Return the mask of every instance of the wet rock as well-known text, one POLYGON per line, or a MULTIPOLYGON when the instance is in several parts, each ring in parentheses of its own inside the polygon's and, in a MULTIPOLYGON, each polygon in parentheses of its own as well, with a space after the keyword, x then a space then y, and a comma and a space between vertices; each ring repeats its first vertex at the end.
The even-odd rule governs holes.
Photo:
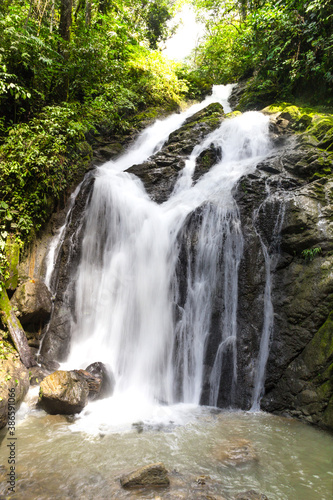
POLYGON ((80 413, 87 403, 88 402, 89 388, 88 383, 80 376, 76 372, 58 370, 47 377, 41 382, 38 405, 48 413, 53 414, 71 414, 80 413))
POLYGON ((231 443, 222 444, 220 448, 215 450, 214 455, 219 461, 227 465, 241 465, 250 462, 255 462, 259 460, 258 456, 251 442, 242 438, 231 443))
POLYGON ((82 369, 80 370, 74 370, 75 373, 83 380, 87 383, 89 390, 89 399, 93 400, 98 398, 101 388, 102 383, 102 379, 97 377, 93 375, 87 371, 82 369))
POLYGON ((247 84, 247 80, 243 80, 243 81, 237 83, 233 88, 231 94, 229 98, 229 102, 233 109, 237 107, 246 89, 247 84))
MULTIPOLYGON (((167 200, 173 190, 180 171, 184 168, 185 161, 191 153, 196 145, 206 136, 220 125, 224 116, 223 107, 218 103, 213 103, 186 120, 185 124, 177 130, 171 133, 168 140, 160 151, 151 157, 147 161, 142 164, 133 166, 126 171, 130 173, 134 174, 141 179, 148 193, 155 202, 162 203, 167 200)), ((207 157, 205 161, 201 161, 197 167, 195 175, 195 180, 205 173, 213 165, 213 157, 207 157)), ((212 150, 210 155, 216 156, 218 153, 212 150)))
POLYGON ((36 366, 29 369, 29 373, 30 385, 33 386, 40 385, 44 378, 48 376, 50 373, 49 371, 42 368, 38 366, 36 366))
POLYGON ((303 416, 310 423, 318 424, 327 429, 333 429, 333 310, 323 325, 314 336, 299 356, 291 362, 276 385, 264 398, 262 402, 262 407, 271 411, 281 412, 287 407, 291 415, 296 413, 299 408, 303 416))
POLYGON ((146 488, 165 487, 169 486, 170 482, 167 471, 163 463, 154 463, 140 468, 136 470, 129 474, 124 475, 120 479, 121 487, 129 489, 146 488))
POLYGON ((113 375, 102 362, 97 362, 90 365, 84 370, 75 370, 75 373, 88 383, 89 391, 89 399, 93 400, 100 399, 111 396, 113 392, 115 384, 115 380, 113 375))
POLYGON ((26 327, 28 325, 37 325, 37 328, 44 324, 49 320, 52 306, 51 298, 51 294, 44 282, 37 280, 29 280, 20 285, 16 290, 11 300, 12 306, 16 309, 16 313, 22 325, 26 327))
POLYGON ((269 500, 267 496, 263 494, 259 493, 254 490, 250 490, 239 494, 235 497, 235 500, 269 500))
POLYGON ((38 361, 42 366, 42 368, 46 370, 49 374, 52 372, 57 371, 60 367, 60 363, 59 363, 56 361, 45 359, 45 357, 41 355, 38 356, 38 361))
POLYGON ((106 365, 101 362, 96 362, 89 365, 85 370, 95 377, 100 381, 100 386, 98 394, 98 399, 100 399, 111 396, 113 393, 115 385, 115 379, 113 374, 110 369, 108 369, 106 365))
POLYGON ((200 177, 210 170, 210 168, 216 164, 217 162, 221 161, 222 156, 222 152, 220 148, 216 148, 214 145, 210 145, 210 147, 202 152, 198 157, 196 161, 196 165, 195 170, 193 176, 193 181, 197 181, 200 177))
MULTIPOLYGON (((28 391, 29 387, 29 371, 21 362, 21 361, 13 356, 7 360, 0 359, 0 429, 6 426, 8 419, 8 403, 10 396, 13 396, 15 400, 15 411, 17 411, 19 405, 28 391)), ((12 398, 9 402, 13 405, 12 398)))

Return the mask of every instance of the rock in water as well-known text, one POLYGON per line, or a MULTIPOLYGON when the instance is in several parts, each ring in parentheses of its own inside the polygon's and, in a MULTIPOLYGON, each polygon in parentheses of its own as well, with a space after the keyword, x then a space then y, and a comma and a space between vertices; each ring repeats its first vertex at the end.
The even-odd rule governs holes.
POLYGON ((88 401, 89 390, 88 383, 76 373, 71 371, 65 371, 59 370, 46 377, 42 382, 40 387, 39 400, 38 405, 50 414, 71 414, 80 413, 86 405, 88 401))
POLYGON ((258 457, 254 448, 251 442, 247 440, 243 439, 239 439, 235 441, 227 443, 222 449, 220 448, 216 449, 214 454, 217 459, 222 462, 228 465, 241 465, 250 462, 254 461, 258 461, 258 457))
POLYGON ((251 490, 238 494, 235 498, 235 500, 268 500, 267 496, 263 494, 257 492, 253 490, 251 490))
POLYGON ((100 380, 100 388, 96 397, 100 399, 111 396, 113 393, 115 385, 115 379, 113 373, 108 369, 106 365, 101 362, 96 362, 89 365, 86 369, 87 373, 88 372, 96 378, 100 380))
POLYGON ((129 474, 122 476, 120 479, 121 486, 124 488, 129 488, 158 487, 168 487, 170 483, 167 471, 163 463, 157 463, 153 464, 150 464, 136 470, 129 474))

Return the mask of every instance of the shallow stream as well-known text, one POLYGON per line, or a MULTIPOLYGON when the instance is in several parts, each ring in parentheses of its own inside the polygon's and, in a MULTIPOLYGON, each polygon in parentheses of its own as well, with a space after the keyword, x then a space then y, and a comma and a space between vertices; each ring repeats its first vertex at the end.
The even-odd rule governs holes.
MULTIPOLYGON (((330 434, 293 420, 261 413, 219 411, 213 408, 182 405, 167 407, 155 406, 145 421, 126 426, 116 426, 103 432, 91 423, 85 431, 79 424, 87 420, 88 407, 85 415, 70 424, 65 417, 48 415, 42 411, 35 411, 22 418, 28 407, 24 404, 18 415, 22 419, 17 428, 17 480, 16 494, 10 498, 30 500, 77 499, 83 500, 130 499, 233 499, 238 493, 253 490, 263 493, 271 500, 332 500, 333 473, 332 462, 333 438, 330 434), (122 490, 119 481, 120 476, 141 466, 162 461, 168 470, 170 477, 170 488, 137 492, 122 490)), ((7 464, 6 437, 0 449, 0 464, 7 464)), ((0 484, 0 496, 6 493, 7 487, 5 481, 0 484)), ((0 478, 4 477, 5 471, 0 469, 0 478)))

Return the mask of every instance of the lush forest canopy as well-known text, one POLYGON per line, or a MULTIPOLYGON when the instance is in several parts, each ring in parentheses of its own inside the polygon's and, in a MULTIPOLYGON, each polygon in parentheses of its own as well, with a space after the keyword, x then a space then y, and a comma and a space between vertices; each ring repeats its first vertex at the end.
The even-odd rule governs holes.
POLYGON ((248 78, 248 87, 244 105, 260 104, 307 94, 326 104, 332 104, 333 72, 333 5, 331 0, 225 1, 217 0, 110 0, 2 0, 0 8, 0 271, 3 280, 6 273, 5 243, 9 235, 25 242, 49 217, 57 201, 76 178, 77 172, 89 165, 94 134, 126 133, 136 127, 138 114, 153 107, 173 110, 182 99, 199 97, 215 83, 226 83, 248 78), (192 3, 207 27, 203 39, 186 63, 179 64, 166 60, 160 50, 171 31, 168 22, 183 3, 192 3))
POLYGON ((272 1, 256 0, 225 1, 217 0, 193 0, 194 4, 210 14, 206 21, 206 33, 204 42, 195 53, 195 61, 198 77, 207 79, 215 83, 225 83, 235 81, 241 78, 252 76, 252 89, 262 94, 264 99, 289 98, 293 95, 315 96, 316 100, 328 101, 332 105, 333 77, 333 4, 331 0, 282 0, 272 1))

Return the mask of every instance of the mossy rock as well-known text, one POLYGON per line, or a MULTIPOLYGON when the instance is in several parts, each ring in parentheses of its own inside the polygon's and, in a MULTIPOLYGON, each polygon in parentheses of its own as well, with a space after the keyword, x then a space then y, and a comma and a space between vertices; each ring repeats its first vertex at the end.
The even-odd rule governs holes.
POLYGON ((301 112, 299 108, 297 106, 293 105, 288 105, 290 106, 286 106, 281 113, 280 117, 289 121, 294 122, 298 121, 299 120, 301 116, 301 112))
POLYGON ((275 103, 265 107, 262 111, 265 114, 274 115, 280 113, 282 113, 287 107, 292 106, 292 104, 284 102, 280 102, 282 103, 275 103))
POLYGON ((311 129, 311 134, 316 137, 319 141, 322 141, 329 138, 332 140, 333 132, 333 119, 332 117, 323 115, 313 120, 313 125, 311 129))
POLYGON ((228 112, 225 116, 225 118, 233 118, 237 116, 240 116, 242 113, 240 111, 236 110, 234 111, 233 111, 229 113, 228 112))
POLYGON ((304 351, 304 360, 307 366, 312 373, 315 373, 326 364, 328 360, 333 360, 333 311, 332 311, 325 322, 315 335, 304 351))
POLYGON ((10 394, 10 389, 15 399, 16 410, 26 394, 29 388, 29 373, 19 359, 18 359, 13 355, 6 360, 0 359, 0 429, 6 426, 8 419, 8 405, 10 394))

